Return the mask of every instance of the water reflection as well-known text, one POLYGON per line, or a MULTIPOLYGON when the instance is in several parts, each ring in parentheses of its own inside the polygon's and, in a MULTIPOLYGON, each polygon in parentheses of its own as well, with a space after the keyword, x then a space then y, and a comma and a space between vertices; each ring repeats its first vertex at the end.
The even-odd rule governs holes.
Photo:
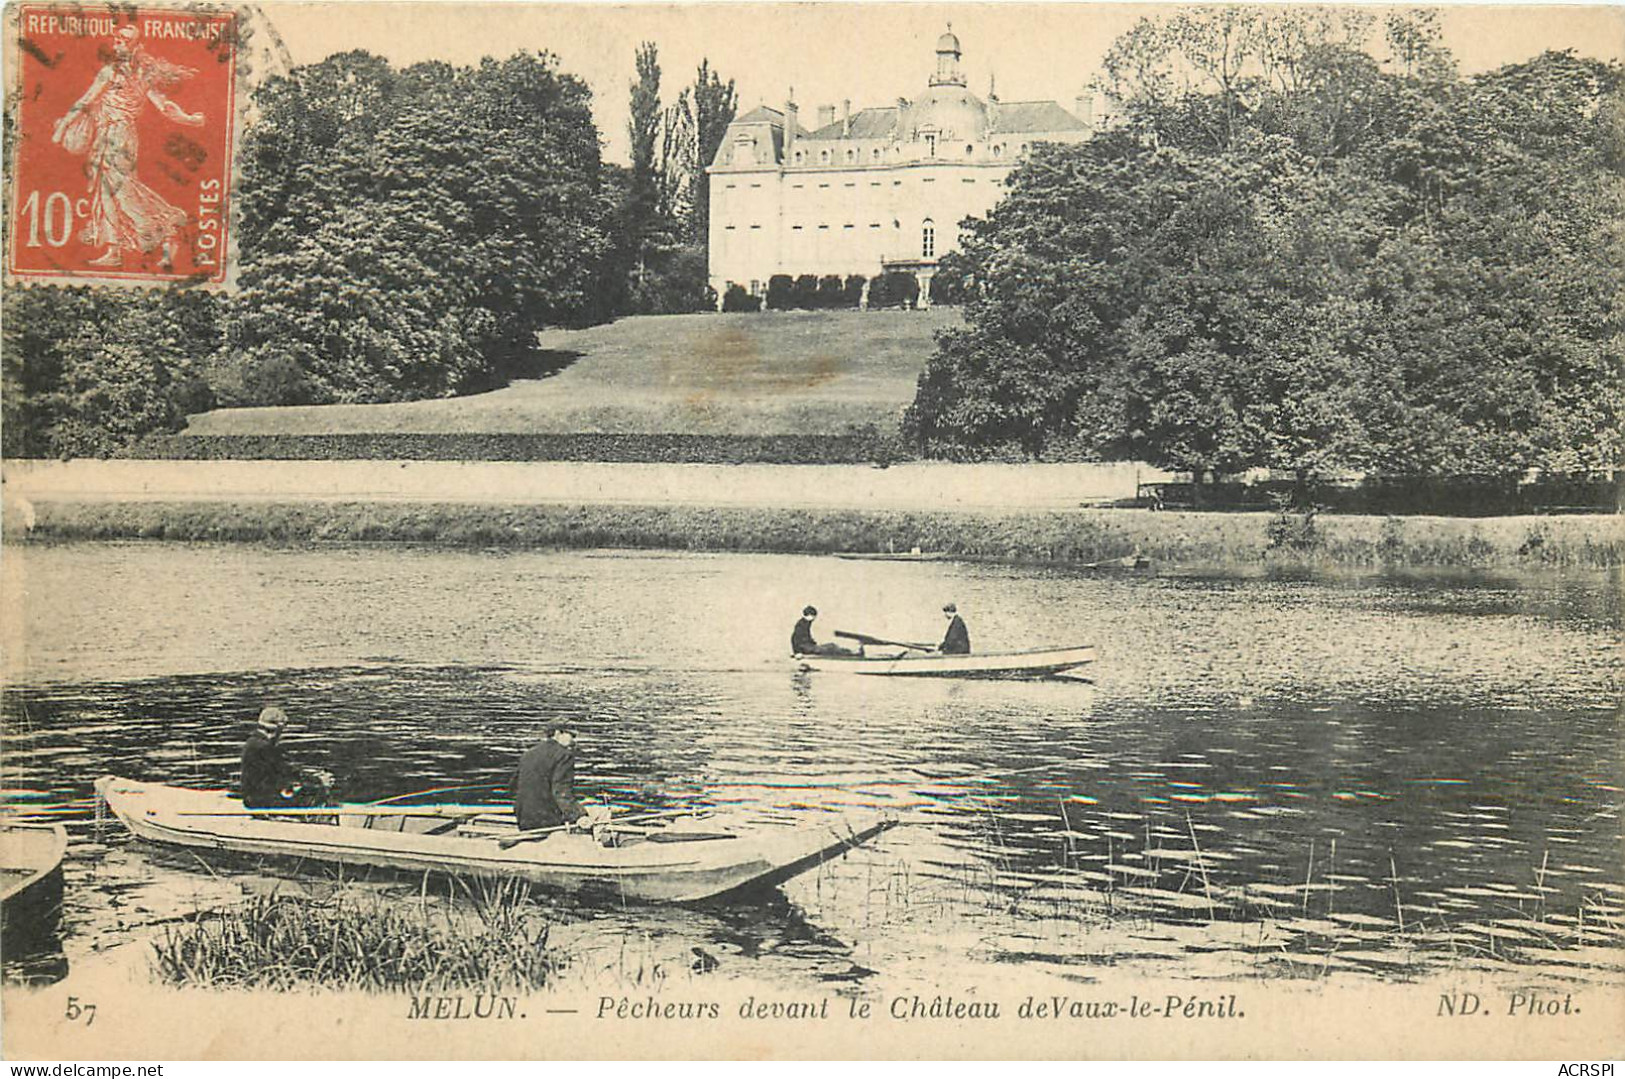
POLYGON ((4 788, 14 810, 71 823, 67 940, 70 954, 240 895, 256 881, 297 882, 303 873, 261 864, 200 869, 195 858, 133 845, 116 827, 97 834, 89 785, 104 772, 202 787, 229 787, 249 721, 271 700, 297 717, 288 748, 302 762, 340 775, 342 797, 358 801, 455 786, 459 800, 499 802, 516 758, 552 716, 576 717, 583 740, 580 785, 625 809, 697 803, 770 816, 841 805, 889 808, 907 825, 747 906, 673 910, 550 898, 579 971, 631 983, 745 970, 796 985, 974 960, 1033 963, 1074 979, 1113 964, 1154 972, 1409 972, 1445 963, 1530 961, 1565 970, 1617 969, 1622 914, 1617 593, 1609 580, 1113 578, 944 564, 875 566, 809 559, 315 551, 86 545, 28 552, 34 649, 4 695, 4 788), (781 655, 784 613, 817 596, 832 620, 905 637, 906 615, 954 596, 979 639, 1017 647, 1095 641, 1103 653, 1095 684, 872 681, 791 672, 781 655), (257 624, 247 629, 217 606, 173 602, 183 574, 188 592, 253 588, 257 624), (81 592, 110 573, 126 586, 92 618, 81 592))

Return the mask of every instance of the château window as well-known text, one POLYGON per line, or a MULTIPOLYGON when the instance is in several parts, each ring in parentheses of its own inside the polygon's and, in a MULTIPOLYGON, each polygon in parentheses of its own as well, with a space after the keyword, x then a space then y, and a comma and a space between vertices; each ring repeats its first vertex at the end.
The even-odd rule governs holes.
POLYGON ((871 150, 871 160, 878 163, 881 159, 882 151, 878 147, 871 150))
POLYGON ((820 150, 820 164, 828 164, 830 160, 830 152, 828 149, 820 150))
POLYGON ((922 225, 922 241, 921 245, 922 257, 927 259, 935 257, 935 235, 933 222, 929 218, 922 225))
POLYGON ((1001 158, 1004 151, 1004 147, 1003 144, 994 144, 992 151, 994 158, 1001 158))
POLYGON ((967 144, 965 148, 965 156, 970 157, 974 155, 974 146, 971 144, 967 144))
POLYGON ((846 159, 847 163, 856 163, 856 152, 853 148, 846 151, 846 159))
POLYGON ((798 150, 794 152, 794 162, 797 166, 803 164, 805 155, 804 151, 798 150))
POLYGON ((749 293, 752 296, 758 296, 761 292, 761 283, 759 279, 753 279, 750 286, 749 293))
POLYGON ((933 133, 928 133, 923 136, 926 148, 926 155, 933 158, 936 154, 936 148, 937 136, 933 133))

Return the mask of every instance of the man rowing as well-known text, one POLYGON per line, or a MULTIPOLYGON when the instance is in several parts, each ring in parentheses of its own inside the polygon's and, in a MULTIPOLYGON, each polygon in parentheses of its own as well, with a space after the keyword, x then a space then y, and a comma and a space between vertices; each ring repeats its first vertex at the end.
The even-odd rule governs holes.
POLYGON ((813 622, 818 613, 815 607, 808 605, 804 609, 792 632, 791 645, 793 656, 810 655, 860 655, 862 651, 849 649, 833 642, 820 644, 813 636, 812 631, 813 622))
POLYGON ((242 776, 241 783, 243 805, 249 808, 286 808, 322 806, 328 804, 333 775, 322 770, 298 768, 289 760, 280 743, 280 737, 290 722, 286 711, 274 705, 263 709, 244 746, 241 763, 242 776))

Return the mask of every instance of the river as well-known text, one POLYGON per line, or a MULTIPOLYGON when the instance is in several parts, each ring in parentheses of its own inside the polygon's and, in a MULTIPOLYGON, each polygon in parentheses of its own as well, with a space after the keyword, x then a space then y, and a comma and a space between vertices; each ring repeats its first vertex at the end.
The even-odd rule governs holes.
POLYGON ((12 812, 67 821, 72 835, 60 962, 70 966, 249 889, 311 886, 310 875, 267 865, 210 866, 138 843, 96 816, 91 783, 102 773, 206 787, 230 786, 247 726, 264 703, 279 703, 297 718, 287 744, 301 762, 336 772, 346 801, 452 785, 502 782, 549 716, 579 719, 582 788, 624 807, 695 803, 758 810, 846 804, 888 808, 903 826, 762 900, 715 909, 624 908, 549 897, 576 978, 616 980, 737 973, 795 988, 1017 963, 1083 980, 1108 967, 1153 975, 1346 972, 1383 979, 1450 967, 1526 965, 1580 980, 1617 977, 1625 906, 1619 578, 1611 574, 1286 576, 1218 569, 1119 575, 954 563, 883 563, 807 557, 590 551, 513 553, 378 547, 89 543, 7 546, 5 661, 3 787, 12 812), (872 680, 791 671, 788 632, 804 603, 820 607, 819 626, 915 640, 941 633, 941 604, 955 601, 980 651, 1096 643, 1095 683, 872 680))

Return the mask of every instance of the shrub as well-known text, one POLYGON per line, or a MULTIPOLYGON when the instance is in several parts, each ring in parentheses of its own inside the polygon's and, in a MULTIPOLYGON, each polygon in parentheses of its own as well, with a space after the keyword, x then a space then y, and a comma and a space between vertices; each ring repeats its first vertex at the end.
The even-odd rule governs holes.
POLYGON ((818 301, 818 278, 812 274, 802 274, 796 278, 792 289, 791 302, 792 307, 803 309, 815 309, 818 301))
POLYGON ((776 310, 787 310, 793 306, 794 292, 794 280, 787 274, 774 274, 769 280, 766 299, 767 309, 776 310))
POLYGON ((845 305, 845 290, 842 278, 838 275, 825 275, 819 280, 817 298, 817 306, 822 309, 836 309, 845 305))
POLYGON ((735 283, 729 285, 723 299, 723 310, 728 312, 737 311, 757 311, 761 307, 758 298, 752 296, 741 286, 735 283))
POLYGON ((919 284, 913 274, 899 271, 889 271, 871 281, 870 290, 870 309, 876 309, 894 307, 912 308, 916 305, 919 294, 919 284))
POLYGON ((862 302, 863 294, 867 279, 864 275, 855 274, 847 277, 845 281, 845 306, 849 308, 858 308, 862 302))

